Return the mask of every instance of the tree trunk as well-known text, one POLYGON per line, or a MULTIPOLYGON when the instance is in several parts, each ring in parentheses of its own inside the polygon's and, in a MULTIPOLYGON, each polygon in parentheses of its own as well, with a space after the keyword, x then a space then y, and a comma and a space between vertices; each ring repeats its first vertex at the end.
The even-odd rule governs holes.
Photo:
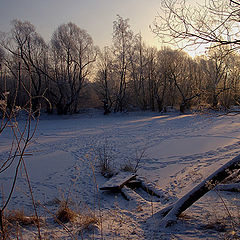
POLYGON ((166 227, 170 226, 176 222, 180 214, 188 208, 194 203, 218 184, 228 177, 232 174, 234 170, 236 170, 240 169, 240 155, 228 162, 217 170, 189 192, 180 199, 174 204, 160 211, 157 215, 159 214, 166 217, 162 218, 161 225, 162 227, 166 227))
POLYGON ((181 103, 180 107, 180 111, 181 113, 185 113, 186 107, 186 103, 184 102, 182 103, 181 103))
POLYGON ((0 210, 0 231, 1 235, 0 235, 2 238, 2 240, 5 240, 6 238, 3 224, 3 220, 4 216, 3 217, 3 212, 4 211, 0 210))
POLYGON ((213 109, 217 109, 218 103, 218 98, 217 94, 214 94, 213 96, 212 105, 213 109))
POLYGON ((163 111, 163 99, 160 99, 158 96, 157 101, 158 107, 158 111, 161 112, 163 111))

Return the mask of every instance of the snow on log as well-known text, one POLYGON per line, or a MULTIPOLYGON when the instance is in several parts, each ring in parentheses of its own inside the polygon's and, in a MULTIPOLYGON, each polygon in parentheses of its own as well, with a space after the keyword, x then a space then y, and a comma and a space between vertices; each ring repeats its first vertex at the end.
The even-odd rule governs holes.
POLYGON ((160 212, 165 213, 161 215, 166 215, 162 220, 160 223, 161 228, 162 227, 167 227, 172 225, 176 222, 179 215, 193 204, 209 191, 214 188, 217 184, 221 182, 232 174, 234 170, 240 169, 240 155, 228 162, 217 170, 189 192, 181 198, 174 204, 164 209, 167 211, 165 211, 161 210, 160 212))
POLYGON ((100 190, 119 190, 126 184, 135 178, 137 175, 132 173, 126 172, 122 172, 113 177, 108 181, 101 187, 100 186, 100 190))

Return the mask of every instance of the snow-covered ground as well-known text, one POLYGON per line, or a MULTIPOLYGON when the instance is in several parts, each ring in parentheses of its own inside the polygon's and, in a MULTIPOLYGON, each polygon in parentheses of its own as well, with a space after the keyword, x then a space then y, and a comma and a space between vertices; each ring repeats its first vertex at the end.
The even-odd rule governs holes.
MULTIPOLYGON (((213 191, 209 193, 188 209, 176 225, 165 229, 159 228, 159 219, 155 218, 157 212, 175 201, 223 164, 240 154, 240 115, 233 116, 210 114, 191 114, 181 115, 175 112, 163 114, 148 112, 137 112, 125 114, 113 114, 105 116, 97 112, 90 112, 82 114, 69 116, 41 116, 37 131, 31 144, 27 151, 33 154, 25 157, 35 199, 52 212, 56 212, 58 205, 54 203, 54 199, 67 200, 71 208, 85 214, 95 214, 100 221, 95 228, 84 230, 83 236, 77 224, 66 224, 75 237, 87 239, 223 239, 232 232, 230 215, 240 217, 239 193, 217 193, 213 191), (115 172, 119 172, 124 165, 135 162, 136 158, 142 154, 137 175, 153 185, 156 189, 165 191, 166 198, 162 199, 150 196, 144 191, 139 189, 134 192, 130 201, 125 200, 121 194, 98 190, 108 179, 103 177, 100 173, 98 157, 103 154, 103 148, 111 158, 111 165, 115 172), (218 224, 223 225, 225 229, 220 228, 218 224)), ((15 191, 9 204, 8 209, 23 209, 28 213, 32 213, 32 205, 23 171, 20 172, 15 191)), ((55 223, 51 214, 38 204, 39 214, 47 219, 45 225, 41 227, 42 234, 46 234, 54 239, 72 239, 68 232, 61 226, 55 223)), ((7 196, 11 186, 15 164, 11 168, 0 174, 0 181, 2 188, 0 201, 7 196)), ((7 130, 0 137, 0 160, 3 161, 11 142, 11 133, 7 130)), ((37 232, 36 228, 27 228, 23 231, 24 239, 33 239, 37 232)), ((24 120, 19 120, 19 125, 24 124, 24 120)))

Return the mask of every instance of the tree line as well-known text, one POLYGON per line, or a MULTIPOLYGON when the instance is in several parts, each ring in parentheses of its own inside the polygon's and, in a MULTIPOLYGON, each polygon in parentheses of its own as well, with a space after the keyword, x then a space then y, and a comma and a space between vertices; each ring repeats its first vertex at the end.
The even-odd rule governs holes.
POLYGON ((0 33, 0 99, 6 101, 7 109, 11 110, 12 106, 23 109, 30 104, 36 115, 40 108, 48 113, 67 114, 79 113, 80 109, 87 106, 94 107, 102 107, 105 113, 126 111, 130 109, 152 110, 161 112, 167 110, 167 106, 178 107, 181 113, 192 107, 197 109, 208 108, 217 109, 222 108, 226 109, 239 104, 240 88, 239 90, 240 78, 239 69, 240 55, 228 45, 215 45, 207 51, 205 55, 193 58, 189 56, 186 52, 166 47, 159 49, 147 45, 143 40, 141 34, 136 34, 132 31, 128 20, 118 16, 113 23, 113 33, 112 44, 102 49, 94 45, 93 39, 87 32, 71 22, 59 26, 53 33, 50 42, 47 44, 29 21, 13 20, 10 33, 0 33))

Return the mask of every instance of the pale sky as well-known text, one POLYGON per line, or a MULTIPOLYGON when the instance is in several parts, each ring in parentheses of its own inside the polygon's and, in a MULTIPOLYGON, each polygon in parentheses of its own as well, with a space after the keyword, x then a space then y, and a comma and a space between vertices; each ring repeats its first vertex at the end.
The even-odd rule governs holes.
POLYGON ((36 28, 37 31, 48 43, 54 30, 61 24, 71 21, 76 24, 81 28, 86 30, 92 37, 95 44, 101 47, 111 44, 112 38, 112 32, 113 22, 118 14, 124 18, 129 18, 132 30, 136 33, 141 32, 146 43, 152 46, 159 46, 160 44, 157 39, 152 33, 149 28, 152 23, 160 8, 160 4, 161 0, 0 0, 0 31, 7 32, 11 29, 10 23, 12 19, 17 19, 30 21, 36 28))

